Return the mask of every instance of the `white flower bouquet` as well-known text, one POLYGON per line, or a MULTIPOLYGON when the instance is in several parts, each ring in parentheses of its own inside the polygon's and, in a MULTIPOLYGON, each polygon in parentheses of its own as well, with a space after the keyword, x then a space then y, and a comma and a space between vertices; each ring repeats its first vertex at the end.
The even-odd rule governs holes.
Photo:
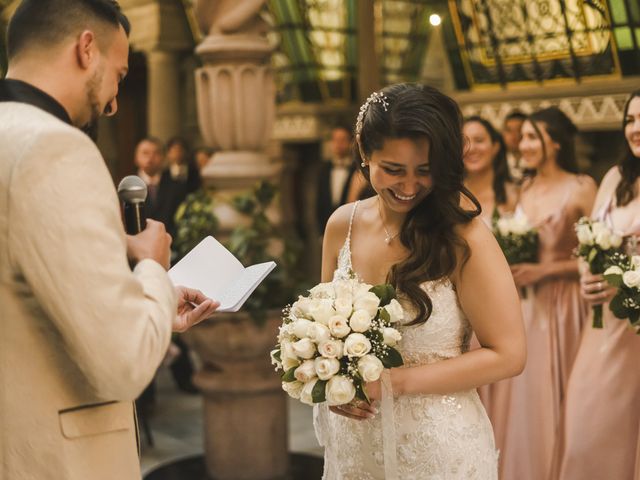
POLYGON ((401 305, 395 298, 395 289, 389 284, 373 286, 351 279, 319 284, 309 291, 309 296, 301 297, 292 305, 285 309, 276 347, 271 353, 272 362, 282 374, 282 387, 290 396, 310 405, 326 401, 330 405, 341 405, 349 403, 355 398, 368 401, 364 383, 378 380, 384 368, 391 368, 403 365, 401 354, 394 348, 401 338, 401 333, 391 325, 402 320, 404 315, 401 305))
POLYGON ((537 262, 538 252, 538 235, 537 230, 530 225, 527 218, 524 214, 513 215, 494 218, 493 223, 493 233, 507 260, 510 265, 521 263, 533 263, 537 262))
POLYGON ((605 270, 604 275, 607 282, 618 289, 616 294, 610 303, 610 309, 616 318, 623 319, 628 319, 631 325, 637 328, 640 327, 640 255, 634 255, 630 257, 621 253, 615 253, 610 258, 611 265, 605 270))
MULTIPOLYGON (((600 221, 593 220, 583 216, 575 225, 576 234, 579 242, 576 251, 577 256, 585 260, 589 266, 590 272, 594 274, 602 274, 611 264, 614 254, 618 253, 623 241, 622 236, 612 231, 607 225, 600 221)), ((603 328, 602 318, 603 310, 601 305, 595 305, 593 308, 594 315, 593 324, 593 328, 603 328)))

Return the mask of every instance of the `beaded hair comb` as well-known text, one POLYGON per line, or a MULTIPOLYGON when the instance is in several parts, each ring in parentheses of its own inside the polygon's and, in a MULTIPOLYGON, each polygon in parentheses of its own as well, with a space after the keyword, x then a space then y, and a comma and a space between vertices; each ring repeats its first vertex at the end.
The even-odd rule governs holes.
POLYGON ((367 99, 361 107, 360 107, 356 123, 356 135, 360 135, 363 125, 364 117, 369 107, 373 103, 380 103, 384 109, 387 113, 389 104, 388 99, 382 92, 373 92, 367 99))

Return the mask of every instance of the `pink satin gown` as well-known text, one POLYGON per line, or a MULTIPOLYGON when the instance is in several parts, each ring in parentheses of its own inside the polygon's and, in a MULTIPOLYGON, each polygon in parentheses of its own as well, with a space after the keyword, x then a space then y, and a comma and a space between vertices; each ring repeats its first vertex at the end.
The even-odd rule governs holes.
MULTIPOLYGON (((604 329, 585 328, 568 386, 562 429, 554 471, 554 480, 640 480, 640 336, 636 335, 626 320, 616 319, 606 305, 604 306, 604 329)), ((640 233, 640 213, 631 225, 614 225, 611 220, 611 201, 602 210, 598 216, 608 222, 615 229, 628 235, 640 233)))
MULTIPOLYGON (((578 273, 572 277, 549 278, 527 289, 527 298, 522 298, 523 317, 527 340, 527 364, 522 374, 512 379, 508 389, 504 392, 506 416, 502 444, 503 449, 500 466, 501 480, 547 480, 550 474, 563 403, 570 372, 578 349, 580 336, 588 316, 588 309, 580 296, 578 273)), ((572 258, 577 242, 574 226, 582 214, 569 201, 579 182, 586 180, 578 176, 574 187, 568 190, 565 200, 559 207, 536 225, 539 233, 539 259, 540 263, 568 260, 572 258)), ((492 397, 491 410, 501 408, 492 397)))

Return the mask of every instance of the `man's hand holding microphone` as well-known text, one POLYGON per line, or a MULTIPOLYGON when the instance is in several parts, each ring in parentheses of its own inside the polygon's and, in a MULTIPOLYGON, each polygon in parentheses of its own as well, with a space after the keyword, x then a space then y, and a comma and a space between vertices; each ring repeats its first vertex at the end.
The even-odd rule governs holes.
MULTIPOLYGON (((128 256, 135 264, 145 259, 152 259, 167 269, 170 267, 170 247, 172 239, 161 222, 146 219, 144 211, 144 204, 147 194, 147 187, 143 180, 136 176, 128 176, 121 181, 118 187, 118 194, 120 199, 124 204, 124 213, 125 229, 127 233, 127 250, 128 256)), ((211 316, 219 306, 219 302, 206 297, 201 291, 177 285, 176 290, 178 297, 178 310, 172 326, 173 332, 184 332, 194 325, 211 316)))

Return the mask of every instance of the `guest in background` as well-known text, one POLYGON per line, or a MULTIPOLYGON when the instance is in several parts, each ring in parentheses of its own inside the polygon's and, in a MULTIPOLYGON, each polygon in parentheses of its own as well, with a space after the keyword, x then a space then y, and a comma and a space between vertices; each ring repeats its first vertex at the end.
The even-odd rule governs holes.
MULTIPOLYGON (((592 305, 604 304, 604 329, 593 329, 588 322, 580 344, 568 385, 556 465, 553 480, 640 480, 640 378, 638 367, 640 363, 640 338, 625 320, 616 319, 606 306, 615 294, 615 289, 608 288, 602 276, 589 274, 587 266, 583 264, 581 280, 583 298, 592 305)), ((623 131, 626 141, 624 152, 620 164, 608 171, 599 188, 592 216, 608 223, 611 228, 625 235, 628 253, 640 253, 634 250, 640 230, 640 89, 631 94, 625 106, 623 121, 623 131)))
MULTIPOLYGON (((170 139, 166 145, 166 154, 171 180, 179 184, 183 184, 186 194, 194 192, 201 186, 201 182, 198 168, 195 162, 191 157, 190 147, 184 138, 176 136, 170 139)), ((184 199, 183 197, 178 204, 179 205, 184 199)))
POLYGON ((200 147, 195 150, 194 155, 194 160, 201 177, 202 176, 202 172, 205 167, 210 161, 212 157, 213 153, 212 149, 208 147, 200 147))
POLYGON ((517 110, 512 110, 505 118, 503 125, 502 135, 507 150, 506 155, 508 165, 511 177, 517 182, 522 181, 524 168, 521 164, 521 155, 519 149, 519 145, 522 138, 521 129, 526 118, 525 114, 517 110))
POLYGON ((527 289, 527 297, 522 299, 523 316, 527 338, 528 361, 523 373, 511 381, 507 428, 504 439, 501 472, 505 480, 543 480, 549 478, 560 417, 568 380, 588 312, 580 293, 577 259, 572 255, 578 241, 573 228, 579 218, 591 212, 596 192, 596 184, 589 176, 577 174, 574 141, 577 130, 569 118, 557 108, 551 107, 532 114, 523 124, 520 146, 523 165, 533 173, 523 181, 518 207, 538 232, 539 240, 538 263, 524 263, 511 266, 516 286, 527 289))
MULTIPOLYGON (((492 217, 509 214, 514 211, 518 197, 518 187, 512 181, 506 159, 506 149, 501 134, 486 120, 477 115, 464 120, 463 133, 468 143, 463 159, 465 170, 465 185, 479 201, 482 209, 480 217, 488 227, 492 228, 492 217)), ((509 398, 510 379, 505 379, 493 384, 481 386, 478 391, 493 426, 496 446, 499 451, 504 450, 504 438, 506 427, 509 398)), ((479 348, 480 344, 474 334, 471 348, 479 348)))
POLYGON ((350 128, 343 126, 337 126, 332 129, 330 144, 330 158, 322 163, 318 176, 316 207, 316 213, 319 231, 322 236, 329 217, 334 212, 336 208, 344 204, 346 200, 351 178, 355 171, 352 152, 353 137, 350 128))

